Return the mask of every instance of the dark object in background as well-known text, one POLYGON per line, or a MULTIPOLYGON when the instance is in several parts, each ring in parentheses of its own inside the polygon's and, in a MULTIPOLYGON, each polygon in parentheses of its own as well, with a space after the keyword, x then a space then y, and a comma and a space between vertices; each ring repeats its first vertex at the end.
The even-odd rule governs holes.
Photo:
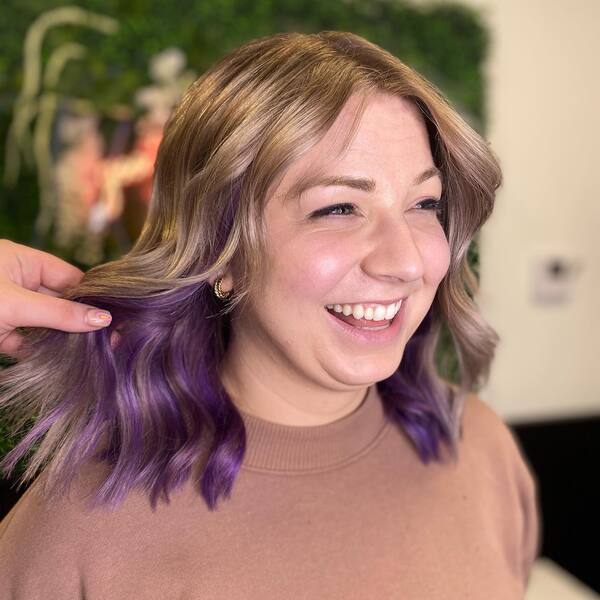
POLYGON ((600 594, 600 487, 598 483, 600 452, 600 416, 584 418, 574 418, 515 425, 510 426, 521 445, 522 450, 538 480, 542 518, 542 545, 541 554, 551 559, 600 594))
POLYGON ((21 496, 26 490, 22 487, 19 493, 16 490, 17 483, 6 479, 0 479, 0 521, 8 513, 21 496))

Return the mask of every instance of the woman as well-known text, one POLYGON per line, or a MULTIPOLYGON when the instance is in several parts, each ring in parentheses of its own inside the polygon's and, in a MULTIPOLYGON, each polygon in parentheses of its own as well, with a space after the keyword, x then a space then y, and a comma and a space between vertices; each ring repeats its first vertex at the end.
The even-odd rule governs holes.
POLYGON ((534 481, 510 432, 495 413, 471 392, 487 374, 498 337, 480 316, 472 297, 477 285, 465 258, 470 241, 490 215, 501 172, 485 141, 463 121, 432 85, 389 53, 355 34, 329 31, 316 34, 281 34, 251 41, 220 60, 189 89, 167 125, 156 164, 153 199, 146 224, 134 248, 123 258, 91 269, 64 297, 111 311, 111 325, 83 335, 45 330, 28 338, 25 359, 2 373, 0 402, 20 425, 36 415, 37 423, 1 464, 7 473, 32 448, 24 481, 43 471, 0 526, 0 576, 10 583, 0 598, 445 598, 521 598, 539 545, 534 481), (434 352, 442 323, 448 324, 459 355, 461 385, 453 387, 435 372, 434 352))

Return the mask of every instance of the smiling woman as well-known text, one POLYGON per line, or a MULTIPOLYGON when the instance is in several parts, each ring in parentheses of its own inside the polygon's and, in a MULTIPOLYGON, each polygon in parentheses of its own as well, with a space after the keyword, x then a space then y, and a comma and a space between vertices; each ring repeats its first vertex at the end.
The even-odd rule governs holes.
POLYGON ((355 34, 327 31, 315 34, 281 34, 251 41, 220 60, 191 86, 168 122, 156 164, 153 199, 145 226, 134 248, 119 260, 94 267, 64 297, 110 310, 113 323, 101 331, 69 334, 48 329, 31 333, 26 358, 0 374, 0 403, 12 416, 16 431, 33 417, 37 422, 1 464, 7 473, 33 449, 23 481, 39 476, 0 526, 0 579, 11 582, 0 598, 312 598, 521 598, 539 544, 534 481, 508 428, 472 393, 487 375, 498 338, 471 300, 476 285, 465 256, 471 240, 489 216, 502 175, 491 151, 431 84, 391 54, 355 34), (436 372, 434 354, 443 323, 452 334, 460 364, 460 384, 454 387, 436 372))

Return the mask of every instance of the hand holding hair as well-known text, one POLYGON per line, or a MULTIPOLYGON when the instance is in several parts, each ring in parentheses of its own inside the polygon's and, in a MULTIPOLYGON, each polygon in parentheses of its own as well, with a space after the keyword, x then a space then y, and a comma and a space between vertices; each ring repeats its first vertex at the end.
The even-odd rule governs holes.
POLYGON ((110 314, 87 305, 63 299, 59 297, 67 287, 77 284, 84 274, 80 269, 49 253, 4 239, 0 239, 0 331, 0 353, 20 357, 23 338, 15 329, 19 327, 46 327, 71 332, 81 332, 92 331, 111 323, 110 314), (98 313, 108 315, 107 319, 92 320, 98 313))

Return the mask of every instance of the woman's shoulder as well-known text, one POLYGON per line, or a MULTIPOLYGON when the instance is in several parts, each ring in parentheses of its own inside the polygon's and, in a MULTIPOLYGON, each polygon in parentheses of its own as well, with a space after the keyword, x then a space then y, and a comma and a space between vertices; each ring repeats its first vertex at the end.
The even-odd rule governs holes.
POLYGON ((460 429, 460 451, 469 463, 475 462, 497 481, 514 490, 521 498, 523 504, 530 504, 535 501, 538 486, 535 474, 515 433, 494 408, 475 393, 469 393, 466 397, 463 406, 460 429))
POLYGON ((534 476, 520 443, 514 431, 493 407, 474 393, 469 393, 465 399, 461 422, 461 442, 466 451, 473 450, 488 461, 490 469, 501 470, 517 479, 520 486, 530 489, 535 485, 534 476))
POLYGON ((76 540, 77 523, 73 521, 73 510, 69 511, 69 503, 64 500, 51 503, 44 495, 42 485, 43 478, 41 474, 33 482, 0 523, 0 580, 9 582, 8 588, 4 587, 0 592, 0 600, 30 598, 34 600, 45 598, 47 593, 55 594, 56 598, 79 597, 75 582, 78 581, 76 561, 77 553, 76 540))
POLYGON ((465 399, 462 413, 461 424, 462 437, 466 443, 472 442, 481 447, 488 447, 496 452, 500 449, 510 454, 522 454, 514 433, 506 422, 490 404, 482 399, 476 393, 470 392, 465 399))
POLYGON ((504 430, 507 426, 505 422, 496 410, 486 401, 481 398, 478 394, 471 392, 466 395, 464 409, 464 419, 475 419, 493 429, 504 430))
MULTIPOLYGON (((151 538, 154 532, 170 525, 180 511, 171 511, 166 519, 160 509, 156 513, 152 510, 148 496, 136 488, 128 493, 122 502, 112 506, 93 502, 96 494, 111 471, 106 465, 89 463, 83 466, 65 493, 49 494, 46 485, 47 469, 39 475, 0 524, 0 581, 10 581, 9 589, 0 589, 0 600, 40 600, 48 598, 71 600, 86 596, 81 586, 95 585, 97 590, 109 584, 109 575, 125 568, 130 556, 132 540, 151 538)), ((149 551, 154 547, 150 544, 142 544, 144 551, 149 551)), ((147 556, 142 561, 151 566, 152 562, 147 556)))
POLYGON ((104 468, 100 466, 90 465, 85 467, 79 472, 68 489, 63 493, 48 494, 46 483, 50 472, 47 467, 35 478, 18 501, 0 523, 0 553, 6 545, 6 538, 30 539, 34 541, 36 537, 45 538, 51 537, 54 542, 64 536, 74 534, 77 527, 77 521, 84 518, 89 508, 88 503, 104 472, 104 468))
POLYGON ((128 518, 125 515, 145 508, 149 500, 136 490, 130 491, 122 502, 113 506, 94 502, 96 494, 111 472, 106 464, 89 462, 82 466, 67 489, 62 492, 52 489, 47 484, 49 473, 48 467, 34 480, 20 499, 0 524, 0 552, 4 546, 6 537, 16 537, 21 540, 27 538, 32 543, 36 538, 52 540, 53 544, 58 544, 62 541, 68 542, 71 546, 76 545, 78 534, 94 528, 97 521, 104 522, 110 519, 128 518))
POLYGON ((523 578, 527 579, 534 561, 541 549, 541 528, 539 498, 539 489, 537 478, 515 433, 492 407, 475 393, 467 395, 463 408, 461 444, 462 450, 468 457, 470 463, 477 463, 481 476, 493 481, 496 494, 503 498, 502 505, 511 509, 521 532, 521 555, 523 578))
POLYGON ((172 557, 182 557, 181 545, 184 538, 191 547, 201 550, 206 538, 201 536, 208 528, 216 540, 206 508, 190 481, 169 494, 169 501, 165 503, 161 497, 154 508, 148 493, 136 486, 121 501, 112 506, 94 502, 97 492, 111 474, 107 466, 88 465, 82 469, 65 494, 50 497, 45 493, 42 476, 38 477, 0 524, 0 581, 11 581, 11 590, 0 589, 0 600, 75 599, 85 597, 130 597, 134 595, 117 593, 104 595, 107 586, 135 586, 135 577, 145 578, 146 582, 177 569, 178 561, 172 557), (166 557, 161 569, 155 569, 158 555, 166 557), (85 582, 87 593, 80 592, 85 582), (95 589, 98 596, 88 592, 95 589), (132 543, 137 550, 131 553, 132 543))
POLYGON ((92 510, 89 502, 105 471, 104 467, 90 465, 81 470, 65 494, 48 495, 45 483, 49 473, 47 468, 31 483, 25 492, 0 523, 0 580, 10 582, 10 589, 0 590, 0 600, 28 598, 34 600, 38 598, 80 598, 78 584, 85 555, 89 552, 90 540, 100 539, 108 511, 104 509, 92 510))

